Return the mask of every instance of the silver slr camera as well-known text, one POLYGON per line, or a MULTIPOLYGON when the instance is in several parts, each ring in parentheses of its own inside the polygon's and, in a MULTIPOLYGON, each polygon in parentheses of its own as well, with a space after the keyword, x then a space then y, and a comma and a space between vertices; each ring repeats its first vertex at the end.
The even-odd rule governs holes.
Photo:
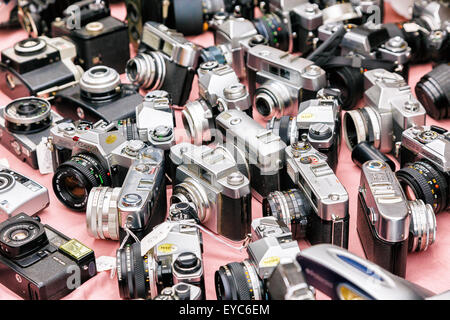
POLYGON ((276 191, 269 195, 263 205, 263 216, 274 216, 283 221, 291 228, 294 238, 298 239, 305 238, 312 244, 329 243, 346 248, 348 247, 349 227, 349 197, 347 192, 325 160, 323 155, 313 148, 304 135, 301 141, 297 142, 286 148, 286 160, 287 172, 292 181, 299 188, 284 192, 276 191))
POLYGON ((136 107, 136 128, 139 139, 163 150, 169 150, 171 146, 175 144, 175 116, 171 106, 171 100, 168 93, 165 91, 158 90, 147 93, 142 104, 136 107))
POLYGON ((446 129, 435 126, 419 126, 408 129, 403 132, 399 159, 402 169, 397 172, 397 177, 409 199, 421 199, 426 203, 431 205, 436 213, 442 212, 450 208, 450 133, 446 129))
POLYGON ((145 24, 137 56, 128 61, 126 71, 128 79, 134 84, 139 86, 144 89, 153 90, 162 90, 166 91, 170 94, 175 105, 184 105, 189 97, 191 90, 193 80, 197 67, 200 50, 196 45, 184 38, 182 34, 167 28, 165 25, 150 21, 145 24), (176 81, 169 81, 172 79, 176 79, 176 81))
POLYGON ((225 148, 220 146, 213 147, 203 146, 197 146, 187 143, 180 143, 171 148, 170 157, 172 164, 177 169, 173 174, 173 189, 171 203, 188 202, 193 204, 200 222, 212 231, 232 240, 239 241, 245 239, 250 231, 251 213, 251 196, 249 180, 239 170, 239 165, 225 148))
POLYGON ((366 257, 383 268, 401 277, 405 277, 406 271, 406 260, 408 251, 424 251, 434 243, 436 232, 436 222, 433 210, 430 204, 425 204, 422 200, 408 201, 395 175, 385 162, 377 160, 369 160, 362 167, 362 171, 358 199, 357 229, 366 257))
POLYGON ((44 209, 49 205, 49 196, 47 188, 13 170, 0 166, 0 223, 18 214, 23 213, 32 216, 44 209))
POLYGON ((128 235, 127 241, 133 241, 132 236, 127 234, 129 229, 138 239, 142 239, 154 227, 163 222, 166 214, 166 194, 165 185, 164 154, 162 150, 151 147, 146 147, 138 152, 136 158, 130 166, 122 187, 95 187, 91 189, 87 202, 86 219, 88 233, 95 238, 118 240, 122 243, 128 235))
POLYGON ((425 124, 426 112, 424 108, 417 99, 413 97, 410 87, 400 75, 381 69, 376 69, 365 72, 365 90, 364 99, 367 106, 361 109, 349 111, 345 114, 343 119, 344 137, 347 145, 351 150, 359 143, 365 140, 384 153, 392 153, 397 156, 399 151, 400 144, 403 131, 414 126, 420 126, 425 124))
POLYGON ((341 111, 341 104, 339 100, 339 91, 331 89, 321 89, 318 93, 316 99, 305 101, 300 104, 297 116, 284 116, 280 118, 273 117, 265 126, 276 134, 288 145, 299 141, 302 134, 307 134, 307 139, 315 149, 327 156, 327 162, 334 171, 337 167, 338 155, 340 147, 341 111))
POLYGON ((98 186, 121 187, 128 170, 140 152, 146 147, 145 143, 139 140, 127 141, 116 127, 116 123, 108 123, 101 121, 94 124, 84 121, 62 122, 52 127, 50 131, 51 148, 53 161, 53 166, 55 173, 53 177, 53 188, 58 199, 70 209, 83 211, 86 207, 88 195, 91 189, 98 186))
POLYGON ((198 71, 199 99, 192 102, 188 102, 182 112, 182 116, 184 127, 193 144, 199 145, 203 143, 210 143, 216 138, 215 125, 215 119, 218 114, 229 109, 237 109, 245 112, 250 115, 252 114, 252 107, 249 94, 246 88, 239 80, 232 68, 226 65, 221 65, 214 61, 202 63, 198 71))
POLYGON ((145 299, 154 298, 166 292, 166 288, 176 285, 185 284, 190 287, 192 285, 190 293, 193 300, 204 299, 205 290, 204 281, 204 267, 202 255, 203 251, 202 244, 202 236, 193 219, 165 222, 172 224, 171 229, 163 240, 158 242, 147 252, 141 252, 141 245, 137 242, 117 250, 117 272, 120 296, 127 299, 145 299))
POLYGON ((227 110, 216 117, 216 124, 225 139, 225 146, 229 152, 233 155, 237 163, 241 168, 245 175, 250 181, 253 193, 256 199, 261 202, 270 192, 281 189, 282 183, 284 163, 284 150, 286 145, 279 136, 266 129, 255 120, 242 111, 236 110, 227 110))
MULTIPOLYGON (((289 230, 285 224, 273 217, 255 218, 252 223, 252 242, 248 245, 247 250, 249 258, 241 262, 233 262, 220 267, 215 274, 215 279, 216 295, 219 300, 268 300, 272 298, 268 295, 267 281, 281 261, 284 263, 288 261, 294 261, 300 250, 297 242, 292 240, 292 236, 289 230)), ((314 294, 304 281, 298 277, 299 282, 291 285, 299 287, 306 288, 305 299, 314 299, 314 294)))
POLYGON ((292 115, 297 115, 299 103, 314 98, 319 90, 325 87, 327 83, 325 71, 310 61, 300 57, 296 57, 278 49, 262 45, 258 45, 248 49, 247 66, 249 88, 249 92, 253 100, 253 104, 258 112, 264 119, 268 120, 275 116, 292 115))

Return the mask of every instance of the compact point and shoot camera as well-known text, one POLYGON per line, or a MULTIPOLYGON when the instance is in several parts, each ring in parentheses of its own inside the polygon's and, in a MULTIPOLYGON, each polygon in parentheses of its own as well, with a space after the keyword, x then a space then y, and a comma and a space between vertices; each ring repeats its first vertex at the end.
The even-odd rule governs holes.
POLYGON ((66 295, 97 274, 94 251, 84 245, 75 239, 71 239, 49 226, 41 224, 39 219, 30 217, 22 212, 0 224, 0 268, 2 272, 0 283, 14 292, 21 297, 28 300, 58 300, 66 295))
POLYGON ((49 196, 47 188, 15 171, 0 166, 0 220, 1 222, 20 213, 24 213, 30 216, 32 216, 49 206, 49 196))
POLYGON ((250 95, 253 99, 253 104, 258 112, 264 119, 268 120, 275 116, 292 115, 297 115, 298 107, 301 102, 314 98, 319 90, 325 87, 327 83, 325 71, 310 61, 300 57, 295 57, 281 50, 267 46, 261 45, 257 45, 248 49, 247 58, 247 67, 249 90, 250 95))
POLYGON ((126 71, 128 79, 134 84, 144 89, 151 90, 163 90, 169 93, 175 105, 184 105, 189 97, 191 91, 193 79, 196 71, 200 53, 200 49, 194 44, 186 39, 182 34, 168 28, 165 25, 150 21, 145 24, 140 45, 136 56, 127 62, 126 71))
POLYGON ((408 201, 395 175, 387 164, 378 160, 372 160, 366 162, 362 167, 361 179, 358 197, 357 229, 366 257, 383 268, 401 277, 405 277, 406 271, 406 261, 408 251, 424 251, 434 243, 436 232, 436 219, 431 205, 425 204, 422 200, 408 201))
POLYGON ((1 54, 0 75, 0 90, 14 100, 26 96, 48 97, 65 88, 73 86, 77 84, 83 74, 83 69, 74 63, 76 56, 76 49, 73 43, 61 37, 53 38, 42 36, 38 38, 30 38, 19 41, 13 47, 2 50, 1 54))
POLYGON ((120 76, 115 70, 106 66, 95 66, 85 72, 78 85, 66 89, 59 92, 55 95, 54 105, 57 111, 65 118, 76 120, 87 120, 92 122, 96 122, 102 120, 109 122, 135 117, 135 108, 142 103, 143 97, 139 94, 137 86, 121 83, 120 76))
POLYGON ((221 146, 210 147, 206 146, 197 146, 186 143, 181 143, 171 147, 170 158, 174 169, 172 181, 174 186, 170 203, 187 202, 193 203, 199 222, 214 232, 235 241, 239 241, 245 239, 250 231, 251 215, 251 194, 249 180, 239 170, 240 168, 228 150, 221 146))

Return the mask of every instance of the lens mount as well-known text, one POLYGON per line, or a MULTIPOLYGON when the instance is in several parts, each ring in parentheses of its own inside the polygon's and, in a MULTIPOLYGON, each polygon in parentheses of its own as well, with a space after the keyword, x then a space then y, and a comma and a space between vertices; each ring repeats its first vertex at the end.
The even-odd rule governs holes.
POLYGON ((58 167, 53 177, 52 183, 55 194, 60 201, 69 208, 73 210, 84 211, 87 205, 89 193, 93 187, 104 186, 110 186, 111 183, 109 175, 109 171, 104 168, 99 160, 94 156, 90 154, 78 154, 73 157, 58 167))
POLYGON ((435 215, 432 206, 428 204, 426 204, 421 200, 409 201, 409 205, 411 216, 410 228, 409 245, 409 251, 415 252, 424 251, 435 242, 436 234, 437 227, 435 215))
POLYGON ((162 86, 165 80, 166 72, 166 67, 164 58, 162 53, 156 52, 150 52, 148 53, 139 53, 132 59, 127 62, 126 69, 127 78, 132 83, 144 89, 153 90, 159 90, 162 86))
POLYGON ((22 134, 30 134, 42 131, 50 126, 52 122, 51 107, 50 103, 44 99, 32 97, 28 97, 15 100, 8 104, 3 111, 3 116, 6 123, 6 127, 10 132, 22 134))
POLYGON ((93 237, 97 239, 106 239, 119 240, 119 215, 117 209, 121 188, 94 187, 89 194, 86 213, 86 220, 88 233, 93 237))

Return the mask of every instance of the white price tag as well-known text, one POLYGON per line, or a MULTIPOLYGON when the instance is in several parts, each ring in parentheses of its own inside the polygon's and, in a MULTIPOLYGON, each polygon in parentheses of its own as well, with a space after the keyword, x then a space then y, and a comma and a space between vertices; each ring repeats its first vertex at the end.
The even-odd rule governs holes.
POLYGON ((48 139, 44 136, 41 141, 37 146, 36 148, 36 152, 38 163, 38 165, 40 173, 44 175, 47 174, 53 173, 53 169, 52 152, 48 145, 48 139))
POLYGON ((8 160, 5 158, 0 158, 0 167, 3 167, 8 169, 10 168, 8 160))
POLYGON ((96 261, 97 272, 101 272, 110 270, 114 270, 116 267, 116 259, 115 257, 105 256, 101 256, 97 258, 96 261))
POLYGON ((177 222, 166 221, 154 228, 153 231, 143 238, 140 243, 141 245, 141 253, 143 257, 150 249, 151 249, 166 238, 173 227, 177 222))

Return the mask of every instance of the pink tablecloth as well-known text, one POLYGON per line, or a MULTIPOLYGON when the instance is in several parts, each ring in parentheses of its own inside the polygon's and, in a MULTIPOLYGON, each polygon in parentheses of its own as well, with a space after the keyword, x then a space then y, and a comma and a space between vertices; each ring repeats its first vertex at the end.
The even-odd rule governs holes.
MULTIPOLYGON (((114 256, 118 246, 117 242, 102 240, 97 240, 90 237, 86 231, 85 214, 73 212, 67 209, 56 199, 51 186, 52 175, 43 176, 18 160, 4 148, 0 145, 0 158, 7 158, 12 168, 42 183, 50 190, 51 205, 39 215, 44 223, 49 224, 71 237, 76 238, 94 250, 97 257, 104 255, 114 256)), ((425 252, 409 254, 407 268, 407 279, 435 292, 440 292, 450 289, 450 274, 448 270, 450 263, 450 216, 447 211, 437 216, 438 232, 435 244, 425 252)), ((356 230, 356 210, 357 192, 360 176, 360 170, 352 163, 349 152, 346 146, 342 145, 337 171, 337 175, 346 188, 350 196, 350 239, 349 250, 357 255, 364 256, 363 251, 356 230)), ((220 266, 233 261, 242 261, 246 256, 245 252, 240 252, 229 249, 204 233, 204 251, 206 291, 207 299, 215 299, 214 278, 214 273, 220 266)), ((65 299, 120 299, 118 292, 116 277, 111 280, 108 273, 104 272, 99 274, 72 293, 65 299)), ((23 31, 0 31, 0 50, 9 47, 26 36, 23 31)), ((426 73, 431 70, 431 65, 419 65, 411 68, 409 84, 413 89, 418 80, 426 73)), ((211 33, 206 33, 200 36, 191 38, 195 42, 204 46, 213 44, 213 38, 211 33)), ((124 20, 126 13, 123 4, 113 5, 112 11, 114 16, 124 20)), ((0 299, 19 299, 16 295, 0 284, 0 299)), ((403 20, 388 6, 386 12, 386 22, 391 22, 403 20)), ((253 204, 253 217, 261 217, 261 205, 254 199, 253 204)), ((450 129, 450 120, 437 122, 428 117, 428 123, 442 126, 450 129)), ((0 91, 0 105, 10 102, 9 98, 0 91)), ((195 83, 191 99, 198 98, 198 89, 195 83)), ((299 241, 300 247, 305 248, 309 245, 304 241, 299 241)), ((177 118, 177 125, 181 127, 182 123, 178 113, 177 118)), ((317 298, 325 298, 320 293, 317 298)))

